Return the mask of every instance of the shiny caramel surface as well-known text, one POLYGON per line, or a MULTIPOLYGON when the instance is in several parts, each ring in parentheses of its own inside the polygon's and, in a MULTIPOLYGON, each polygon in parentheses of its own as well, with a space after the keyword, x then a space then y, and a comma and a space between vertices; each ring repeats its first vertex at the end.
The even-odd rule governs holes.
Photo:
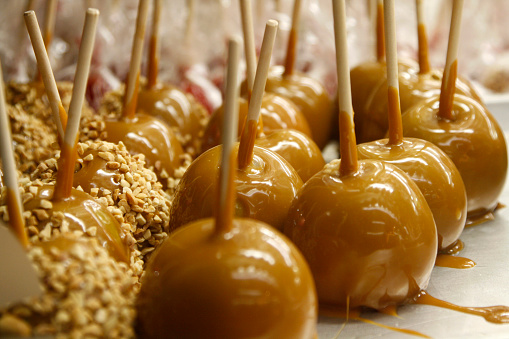
POLYGON ((317 81, 301 73, 295 71, 289 75, 283 76, 284 68, 280 66, 270 68, 265 90, 268 92, 273 92, 289 99, 298 106, 305 117, 310 126, 313 139, 321 149, 326 145, 329 140, 332 130, 336 128, 332 123, 336 112, 334 112, 332 103, 324 87, 317 81))
MULTIPOLYGON (((296 130, 305 134, 311 137, 311 131, 308 122, 297 106, 291 101, 279 95, 272 93, 264 93, 262 100, 262 106, 260 112, 262 122, 263 132, 268 133, 275 130, 284 129, 291 129, 296 130)), ((202 152, 220 144, 221 135, 220 131, 224 108, 222 105, 212 115, 206 127, 203 138, 202 147, 202 152)), ((246 98, 240 96, 239 101, 239 119, 238 134, 240 137, 248 112, 248 102, 246 98)))
POLYGON ((198 149, 199 145, 198 141, 204 128, 201 122, 205 115, 205 109, 195 101, 191 102, 188 96, 178 88, 174 86, 159 83, 151 89, 144 88, 138 93, 137 111, 159 118, 171 127, 175 127, 175 131, 183 136, 190 136, 192 144, 198 149))
POLYGON ((385 139, 358 145, 358 153, 359 159, 370 159, 383 161, 393 164, 405 172, 417 185, 423 194, 433 214, 438 233, 438 245, 439 251, 444 251, 456 244, 464 228, 467 214, 467 203, 465 187, 460 174, 453 162, 435 145, 424 140, 411 138, 405 138, 400 145, 388 145, 388 139, 385 139))
POLYGON ((76 187, 81 186, 84 191, 88 193, 90 192, 92 188, 97 188, 101 191, 106 190, 113 192, 116 188, 120 188, 120 174, 118 170, 109 169, 107 166, 108 161, 102 158, 98 154, 102 152, 97 149, 87 149, 81 157, 84 158, 90 155, 94 156, 92 161, 83 161, 78 170, 74 172, 74 178, 72 187, 76 187))
MULTIPOLYGON (((352 101, 355 115, 354 119, 356 131, 357 141, 361 143, 377 140, 385 137, 388 129, 387 108, 388 96, 387 89, 386 62, 365 62, 351 70, 352 101)), ((427 73, 419 74, 417 65, 411 59, 398 62, 399 72, 399 87, 401 111, 404 112, 416 103, 440 93, 442 78, 442 70, 434 69, 427 73)), ((481 101, 479 96, 469 81, 459 76, 456 81, 456 93, 473 97, 477 101, 481 101)))
POLYGON ((325 164, 321 151, 311 138, 302 133, 292 130, 276 130, 256 139, 255 144, 261 147, 266 148, 281 156, 294 168, 301 178, 304 183, 315 174, 321 170, 325 164))
POLYGON ((308 266, 302 256, 290 241, 268 225, 248 219, 234 219, 232 231, 219 234, 214 234, 214 219, 205 219, 190 224, 174 233, 163 243, 149 260, 143 279, 137 307, 141 334, 148 338, 181 338, 185 337, 204 338, 312 338, 316 335, 317 303, 314 285, 308 266))
MULTIPOLYGON (((174 133, 165 124, 153 117, 143 114, 137 113, 135 119, 105 120, 106 141, 117 143, 121 141, 123 142, 131 154, 144 154, 147 166, 154 166, 157 168, 159 163, 161 168, 165 170, 172 177, 175 170, 181 166, 181 156, 183 152, 182 148, 174 133)), ((160 171, 155 171, 158 175, 160 171)))
POLYGON ((473 99, 460 95, 455 95, 453 105, 453 121, 442 120, 437 117, 439 102, 439 97, 435 96, 409 109, 402 115, 404 135, 428 140, 436 145, 450 157, 460 172, 466 188, 467 194, 468 217, 485 214, 496 208, 497 204, 505 182, 507 170, 507 153, 506 144, 502 130, 490 113, 480 104, 473 99))
POLYGON ((394 165, 372 160, 359 160, 359 170, 353 175, 339 176, 340 159, 325 166, 324 170, 313 177, 301 188, 290 209, 284 231, 301 251, 309 264, 315 280, 320 304, 345 308, 348 297, 350 310, 365 306, 377 309, 403 303, 414 297, 426 287, 434 264, 438 246, 436 229, 432 214, 421 192, 408 176, 394 165))
MULTIPOLYGON (((400 92, 401 108, 402 112, 406 111, 410 107, 423 100, 440 94, 442 79, 443 75, 443 71, 438 69, 432 69, 429 73, 420 74, 411 81, 400 83, 400 92)), ((471 97, 480 102, 482 102, 478 94, 468 80, 460 76, 456 80, 455 93, 465 95, 471 97)))
MULTIPOLYGON (((388 103, 386 63, 374 61, 360 64, 352 69, 350 75, 351 79, 352 101, 354 113, 354 119, 357 142, 362 143, 380 139, 385 137, 388 127, 388 115, 387 117, 388 103)), ((405 83, 411 81, 415 81, 416 75, 414 70, 418 66, 410 61, 398 62, 400 92, 406 86, 405 83)))
MULTIPOLYGON (((72 193, 70 197, 64 200, 56 202, 52 201, 53 208, 47 211, 50 216, 47 220, 40 220, 38 226, 39 230, 43 230, 45 226, 50 220, 52 215, 56 212, 62 213, 70 231, 81 231, 85 233, 90 232, 92 228, 96 228, 96 237, 101 245, 108 250, 111 255, 117 260, 122 261, 129 262, 129 250, 124 240, 119 224, 112 214, 105 207, 101 205, 85 192, 72 189, 72 193)), ((35 197, 24 204, 24 210, 32 210, 41 208, 41 199, 51 200, 54 193, 54 186, 47 185, 39 188, 35 197)))
MULTIPOLYGON (((237 192, 236 197, 235 216, 240 217, 248 217, 262 221, 278 229, 282 229, 291 203, 297 191, 303 184, 301 179, 297 173, 283 158, 269 150, 255 146, 253 160, 246 168, 237 170, 235 182, 237 192)), ((220 159, 221 145, 209 150, 196 159, 187 170, 177 187, 170 214, 170 230, 172 231, 192 221, 213 216, 216 204, 220 159)), ((236 144, 234 152, 238 153, 238 144, 236 144)))

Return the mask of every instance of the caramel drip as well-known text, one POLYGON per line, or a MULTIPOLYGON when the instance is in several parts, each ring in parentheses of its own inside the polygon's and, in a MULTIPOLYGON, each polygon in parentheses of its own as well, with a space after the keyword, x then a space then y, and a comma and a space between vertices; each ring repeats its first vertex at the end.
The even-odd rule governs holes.
POLYGON ((398 89, 392 86, 389 86, 388 91, 388 112, 389 138, 388 145, 399 145, 403 140, 403 132, 401 114, 400 101, 398 89))
POLYGON ((296 54, 296 48, 297 38, 298 38, 296 29, 292 28, 289 34, 289 38, 287 47, 287 51, 285 63, 285 67, 284 74, 282 75, 287 76, 293 74, 295 64, 296 54))
POLYGON ((459 253, 464 248, 464 244, 459 238, 458 240, 449 246, 445 249, 441 250, 442 254, 453 255, 459 253))
POLYGON ((344 111, 340 111, 339 118, 340 142, 341 161, 340 168, 340 176, 344 176, 352 174, 358 171, 358 158, 356 144, 355 130, 353 124, 353 122, 348 113, 344 111))
POLYGON ((376 40, 377 38, 376 46, 377 60, 381 62, 385 57, 385 37, 384 20, 384 16, 383 1, 378 1, 377 7, 376 30, 376 40))
POLYGON ((73 183, 74 175, 75 164, 77 159, 77 139, 73 146, 71 146, 65 143, 62 146, 61 153, 60 157, 58 161, 58 171, 56 176, 56 180, 54 197, 54 201, 60 201, 70 197, 73 183))
POLYGON ((257 121, 249 120, 247 122, 241 137, 239 148, 238 159, 238 165, 239 169, 243 169, 247 167, 251 163, 253 156, 253 151, 256 137, 257 133, 258 125, 257 121))
MULTIPOLYGON (((230 150, 229 163, 229 169, 227 179, 226 197, 223 203, 223 206, 221 206, 221 199, 218 199, 218 207, 216 210, 216 222, 215 233, 220 234, 225 233, 231 230, 233 226, 233 220, 235 208, 235 201, 236 191, 235 186, 236 158, 236 154, 235 149, 230 150)), ((218 187, 223 186, 220 181, 218 187)))
POLYGON ((476 266, 476 264, 473 260, 466 258, 462 257, 458 257, 447 254, 438 254, 435 264, 435 266, 441 267, 445 267, 459 269, 467 269, 472 268, 476 266))
POLYGON ((473 227, 495 219, 494 215, 492 211, 487 211, 486 213, 470 215, 467 216, 467 220, 465 226, 466 227, 473 227))
POLYGON ((46 51, 47 51, 48 53, 49 49, 53 36, 52 32, 46 31, 43 38, 46 51))
POLYGON ((359 317, 360 318, 352 318, 360 321, 370 324, 383 328, 402 333, 416 336, 424 338, 431 338, 431 337, 419 332, 407 329, 402 329, 395 327, 379 323, 376 322, 371 320, 359 317))
POLYGON ((377 310, 381 313, 392 316, 399 318, 400 318, 398 314, 397 313, 397 309, 396 305, 391 305, 379 310, 377 310))
POLYGON ((509 307, 507 306, 476 307, 467 307, 459 306, 430 296, 426 291, 422 291, 415 300, 416 303, 424 305, 435 306, 453 310, 469 314, 480 316, 484 318, 488 322, 500 324, 509 323, 509 307))
POLYGON ((148 89, 152 89, 156 85, 158 76, 159 59, 157 53, 157 36, 151 36, 149 44, 149 61, 148 65, 147 84, 148 89))
POLYGON ((68 117, 67 113, 61 102, 59 102, 59 115, 62 126, 62 129, 65 131, 67 125, 68 117))
POLYGON ((27 235, 25 229, 25 225, 23 217, 20 211, 20 207, 18 204, 18 200, 15 192, 9 187, 7 187, 6 192, 7 207, 9 218, 9 223, 18 238, 24 247, 28 247, 28 240, 27 235))
POLYGON ((334 307, 324 306, 320 305, 320 315, 325 316, 337 318, 344 318, 351 319, 364 322, 373 325, 390 330, 397 332, 413 335, 425 338, 431 338, 426 335, 416 331, 406 329, 402 329, 383 324, 361 317, 359 310, 350 310, 346 311, 343 309, 339 309, 334 307))
POLYGON ((457 59, 451 65, 449 69, 444 72, 444 76, 442 82, 440 97, 440 102, 439 106, 438 117, 448 120, 453 120, 453 114, 452 110, 454 98, 455 88, 455 84, 457 77, 457 59))
MULTIPOLYGON (((123 117, 130 119, 134 119, 137 105, 139 86, 139 82, 140 76, 139 71, 137 75, 135 82, 136 80, 134 91, 131 98, 128 98, 128 96, 126 92, 124 95, 124 108, 123 117)), ((127 83, 125 87, 126 91, 129 87, 129 84, 127 83)))
POLYGON ((418 24, 418 45, 419 51, 418 49, 419 67, 419 73, 422 74, 428 73, 430 70, 429 54, 428 45, 428 39, 425 24, 418 24))

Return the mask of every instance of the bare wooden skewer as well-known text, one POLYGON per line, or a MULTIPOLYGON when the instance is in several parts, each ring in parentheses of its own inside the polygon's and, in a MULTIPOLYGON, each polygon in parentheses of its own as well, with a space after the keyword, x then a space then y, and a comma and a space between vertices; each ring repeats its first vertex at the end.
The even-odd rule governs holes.
POLYGON ((123 115, 125 118, 134 119, 135 115, 138 94, 140 70, 141 64, 145 31, 148 14, 149 0, 140 0, 139 2, 135 34, 132 47, 130 65, 125 87, 123 115))
POLYGON ((65 130, 64 141, 62 146, 53 199, 56 201, 63 200, 71 196, 72 186, 74 174, 74 168, 77 157, 77 147, 81 114, 84 100, 92 56, 99 13, 98 9, 87 9, 78 59, 69 111, 69 119, 65 130))
POLYGON ((234 213, 235 191, 235 183, 234 181, 236 169, 235 153, 233 150, 233 146, 236 140, 238 121, 238 99, 239 95, 238 76, 238 67, 240 55, 240 42, 238 38, 230 38, 228 46, 228 61, 226 83, 225 110, 222 129, 222 153, 220 175, 219 181, 218 204, 217 212, 215 216, 216 221, 215 228, 215 233, 225 233, 231 230, 234 213))
POLYGON ((443 75, 441 88, 440 101, 438 116, 445 119, 451 120, 453 119, 452 108, 454 97, 457 75, 457 58, 459 43, 459 37, 463 4, 464 0, 454 0, 451 21, 446 62, 443 75))
POLYGON ((44 43, 35 12, 33 11, 27 11, 24 15, 26 25, 37 61, 38 68, 43 80, 46 91, 57 129, 59 142, 61 146, 64 136, 64 132, 67 122, 67 114, 62 104, 47 52, 44 43))
POLYGON ((340 172, 340 176, 348 176, 358 171, 358 161, 355 132, 353 118, 353 110, 350 79, 350 71, 348 61, 348 54, 346 20, 345 0, 333 0, 334 27, 335 35, 336 56, 338 83, 339 120, 340 134, 340 149, 341 155, 340 172))
POLYGON ((25 224, 23 216, 23 207, 19 191, 17 172, 13 150, 10 124, 5 100, 2 68, 0 63, 0 155, 2 160, 3 172, 3 178, 6 189, 6 198, 10 224, 16 235, 24 247, 28 247, 28 238, 25 229, 25 224))

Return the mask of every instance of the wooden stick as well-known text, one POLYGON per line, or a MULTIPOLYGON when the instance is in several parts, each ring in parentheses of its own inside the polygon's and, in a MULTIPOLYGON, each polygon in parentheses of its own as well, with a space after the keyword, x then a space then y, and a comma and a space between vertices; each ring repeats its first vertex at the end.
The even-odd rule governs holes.
POLYGON ((269 70, 273 47, 278 26, 277 20, 269 20, 267 23, 262 43, 260 56, 254 82, 254 86, 252 96, 249 102, 248 114, 244 126, 240 141, 238 157, 238 165, 239 169, 244 169, 251 163, 253 155, 253 150, 257 132, 259 116, 263 98, 264 91, 269 70))
POLYGON ((244 42, 244 47, 246 62, 247 73, 247 77, 248 97, 252 94, 256 69, 256 57, 255 44, 253 24, 252 5, 251 0, 240 0, 240 4, 242 23, 244 42))
POLYGON ((149 50, 147 84, 147 88, 152 89, 157 83, 158 72, 159 62, 159 54, 160 44, 159 42, 160 22, 162 6, 162 0, 154 0, 153 16, 152 25, 151 36, 149 46, 149 50))
POLYGON ((444 119, 453 120, 452 108, 453 104, 456 83, 457 75, 457 59, 462 12, 463 6, 463 0, 454 0, 453 5, 449 37, 446 62, 444 70, 441 88, 438 116, 444 119))
POLYGON ((28 238, 25 229, 25 224, 23 216, 23 207, 19 191, 17 172, 13 149, 10 124, 5 100, 2 68, 0 62, 0 156, 2 161, 3 177, 4 183, 6 187, 6 195, 7 207, 9 218, 9 222, 12 228, 19 240, 25 248, 28 247, 28 238))
POLYGON ((132 47, 130 65, 125 87, 123 116, 130 119, 134 119, 136 110, 139 84, 139 80, 145 32, 146 25, 148 14, 148 10, 149 0, 139 0, 139 3, 137 16, 135 33, 132 47))
POLYGON ((41 74, 49 101, 55 123, 57 127, 59 143, 61 147, 64 137, 64 132, 67 122, 67 113, 63 107, 49 59, 44 43, 35 12, 33 10, 24 13, 24 17, 26 25, 37 61, 40 75, 41 74))
POLYGON ((419 72, 421 74, 427 74, 430 70, 429 54, 428 39, 424 15, 423 0, 416 0, 416 8, 418 28, 418 50, 419 72))
POLYGON ((296 55, 296 46, 298 39, 298 29, 300 25, 301 5, 302 0, 295 0, 293 9, 292 20, 292 26, 289 35, 287 49, 285 64, 284 76, 292 75, 294 70, 295 65, 296 55))
POLYGON ((384 21, 384 9, 383 5, 384 1, 382 0, 378 0, 377 5, 376 29, 376 40, 377 38, 376 45, 377 59, 379 62, 383 62, 385 57, 385 39, 384 26, 385 28, 384 21))
POLYGON ((57 0, 47 0, 45 15, 44 26, 44 40, 46 51, 48 51, 53 37, 55 26, 55 21, 58 2, 57 0))
POLYGON ((397 43, 396 34, 396 26, 394 12, 394 0, 384 0, 385 41, 386 45, 386 57, 388 93, 388 110, 389 132, 389 140, 388 144, 393 145, 397 145, 401 143, 403 139, 403 133, 400 104, 399 91, 398 68, 397 43))
POLYGON ((82 108, 84 100, 94 45, 99 12, 97 9, 88 9, 86 13, 81 43, 78 56, 77 65, 69 111, 69 120, 65 130, 64 142, 59 160, 54 196, 55 201, 63 200, 71 196, 75 162, 77 158, 77 149, 78 135, 82 108))
POLYGON ((222 131, 222 156, 219 183, 218 200, 218 206, 215 218, 216 222, 215 230, 216 234, 225 233, 231 230, 234 215, 235 201, 235 176, 236 168, 235 153, 233 150, 233 146, 236 140, 238 121, 238 99, 239 95, 238 76, 238 69, 240 54, 240 42, 238 38, 230 38, 228 46, 228 62, 226 79, 226 86, 225 107, 222 131))
POLYGON ((339 120, 341 161, 340 166, 340 176, 347 176, 358 172, 358 162, 355 132, 353 118, 353 110, 351 93, 350 74, 348 59, 348 47, 347 40, 346 17, 345 0, 333 0, 333 7, 335 39, 337 69, 338 83, 339 120))

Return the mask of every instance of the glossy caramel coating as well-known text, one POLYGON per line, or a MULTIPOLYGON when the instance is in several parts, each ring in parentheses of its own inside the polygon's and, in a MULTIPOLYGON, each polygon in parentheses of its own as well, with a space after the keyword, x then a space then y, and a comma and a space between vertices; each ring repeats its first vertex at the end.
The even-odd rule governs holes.
MULTIPOLYGON (((235 182, 237 192, 236 197, 235 216, 256 219, 264 222, 276 228, 281 230, 285 221, 289 207, 297 191, 304 184, 296 171, 283 158, 269 150, 255 146, 253 160, 246 168, 237 170, 235 182)), ((196 159, 187 170, 177 187, 170 214, 170 232, 192 221, 213 216, 216 205, 218 181, 221 155, 221 145, 209 150, 196 159)), ((238 143, 233 151, 238 154, 238 143)))
POLYGON ((49 215, 48 219, 39 221, 38 228, 41 232, 50 220, 52 215, 56 212, 61 212, 64 217, 63 222, 67 222, 67 228, 71 231, 77 230, 86 233, 90 232, 92 228, 96 228, 96 237, 101 245, 117 260, 122 261, 129 262, 129 250, 119 224, 113 215, 103 206, 96 201, 87 193, 73 189, 70 197, 62 201, 52 201, 54 190, 54 185, 47 185, 38 188, 37 194, 23 205, 25 210, 35 210, 41 208, 41 200, 48 200, 52 202, 52 209, 46 210, 49 215))
POLYGON ((118 170, 107 168, 108 161, 99 156, 100 150, 98 149, 94 149, 88 148, 81 156, 82 159, 92 154, 94 160, 90 161, 84 161, 80 164, 80 168, 74 172, 73 184, 72 187, 76 187, 81 186, 84 191, 90 193, 92 188, 97 188, 101 191, 108 190, 112 193, 116 188, 120 188, 120 181, 121 177, 118 170))
MULTIPOLYGON (((275 130, 284 129, 292 129, 303 133, 311 137, 311 131, 308 122, 297 106, 291 101, 279 95, 272 93, 264 93, 260 114, 262 120, 263 132, 268 133, 275 130)), ((224 112, 224 106, 220 106, 212 115, 208 123, 204 133, 201 152, 205 151, 220 144, 222 119, 224 112)), ((246 98, 241 97, 239 100, 239 118, 238 135, 241 135, 248 112, 248 102, 246 98)))
POLYGON ((385 139, 358 145, 358 159, 370 159, 383 161, 393 164, 405 172, 417 185, 423 194, 432 212, 437 227, 438 237, 438 251, 446 251, 451 247, 455 246, 464 228, 467 214, 467 204, 465 187, 460 174, 453 162, 436 146, 431 143, 421 139, 405 138, 400 145, 387 145, 388 139, 385 139))
POLYGON ((137 306, 141 336, 148 338, 297 338, 307 339, 316 336, 317 304, 315 288, 308 266, 300 253, 290 241, 268 225, 250 219, 234 219, 232 231, 221 234, 214 233, 214 219, 205 219, 187 225, 170 236, 150 259, 143 278, 137 306))
POLYGON ((200 148, 200 141, 205 127, 203 120, 208 118, 208 113, 205 108, 190 96, 186 94, 174 86, 158 83, 152 89, 144 88, 138 92, 137 111, 159 118, 169 126, 173 128, 175 133, 180 135, 182 139, 186 143, 182 143, 184 147, 192 146, 196 153, 200 148))
POLYGON ((321 151, 313 140, 304 134, 293 130, 276 130, 260 137, 255 140, 255 145, 268 149, 281 156, 294 168, 301 178, 304 183, 326 165, 321 151))
MULTIPOLYGON (((388 96, 387 91, 387 75, 385 62, 366 62, 352 69, 351 73, 352 95, 357 142, 362 143, 385 138, 388 128, 387 107, 388 96)), ((403 112, 418 102, 440 93, 442 78, 442 70, 433 70, 424 74, 419 74, 417 65, 412 60, 405 60, 398 63, 400 99, 401 111, 403 112)), ((465 78, 458 77, 456 81, 456 92, 469 96, 480 102, 482 101, 474 88, 465 78)))
POLYGON ((332 124, 335 114, 332 103, 324 87, 316 80, 298 72, 293 72, 291 75, 283 76, 284 67, 280 66, 275 66, 270 69, 265 88, 266 92, 273 92, 289 99, 299 107, 310 126, 313 139, 322 150, 328 142, 333 128, 332 124))
POLYGON ((364 306, 377 309, 404 303, 414 297, 427 286, 437 253, 437 234, 432 214, 420 190, 405 173, 393 165, 374 160, 360 160, 358 171, 352 175, 338 176, 340 160, 335 160, 307 182, 298 193, 290 209, 284 231, 301 251, 309 264, 314 277, 320 304, 346 308, 348 297, 350 310, 364 306))
MULTIPOLYGON (((387 67, 385 62, 372 61, 363 63, 353 68, 350 73, 351 82, 352 100, 356 137, 358 143, 362 143, 380 139, 384 137, 388 129, 387 100, 388 102, 387 85, 387 67)), ((416 64, 409 62, 398 62, 399 80, 400 88, 405 86, 404 83, 413 80, 408 78, 416 78, 415 72, 411 71, 416 68, 416 64)))
MULTIPOLYGON (((408 81, 400 83, 400 89, 401 111, 403 112, 412 106, 421 101, 440 94, 443 74, 443 70, 434 69, 429 72, 424 74, 417 74, 417 78, 411 78, 415 81, 408 81)), ((460 76, 456 80, 455 93, 464 95, 472 98, 481 103, 481 99, 479 95, 468 80, 460 76)))
POLYGON ((498 203, 498 198, 502 191, 505 182, 507 170, 507 149, 503 133, 499 125, 485 107, 473 99, 460 95, 455 95, 453 105, 453 121, 443 120, 437 117, 439 102, 439 96, 433 97, 410 108, 402 116, 404 136, 426 139, 436 145, 449 156, 459 170, 465 185, 467 194, 468 217, 485 214, 494 210, 498 203))
POLYGON ((160 171, 165 170, 169 176, 174 176, 174 171, 182 165, 182 161, 181 157, 184 153, 182 147, 173 132, 162 122, 155 118, 145 114, 137 113, 134 119, 123 118, 120 120, 105 120, 105 127, 106 135, 105 140, 114 143, 123 142, 131 154, 144 154, 147 167, 154 166, 156 170, 154 171, 160 176, 160 171))

